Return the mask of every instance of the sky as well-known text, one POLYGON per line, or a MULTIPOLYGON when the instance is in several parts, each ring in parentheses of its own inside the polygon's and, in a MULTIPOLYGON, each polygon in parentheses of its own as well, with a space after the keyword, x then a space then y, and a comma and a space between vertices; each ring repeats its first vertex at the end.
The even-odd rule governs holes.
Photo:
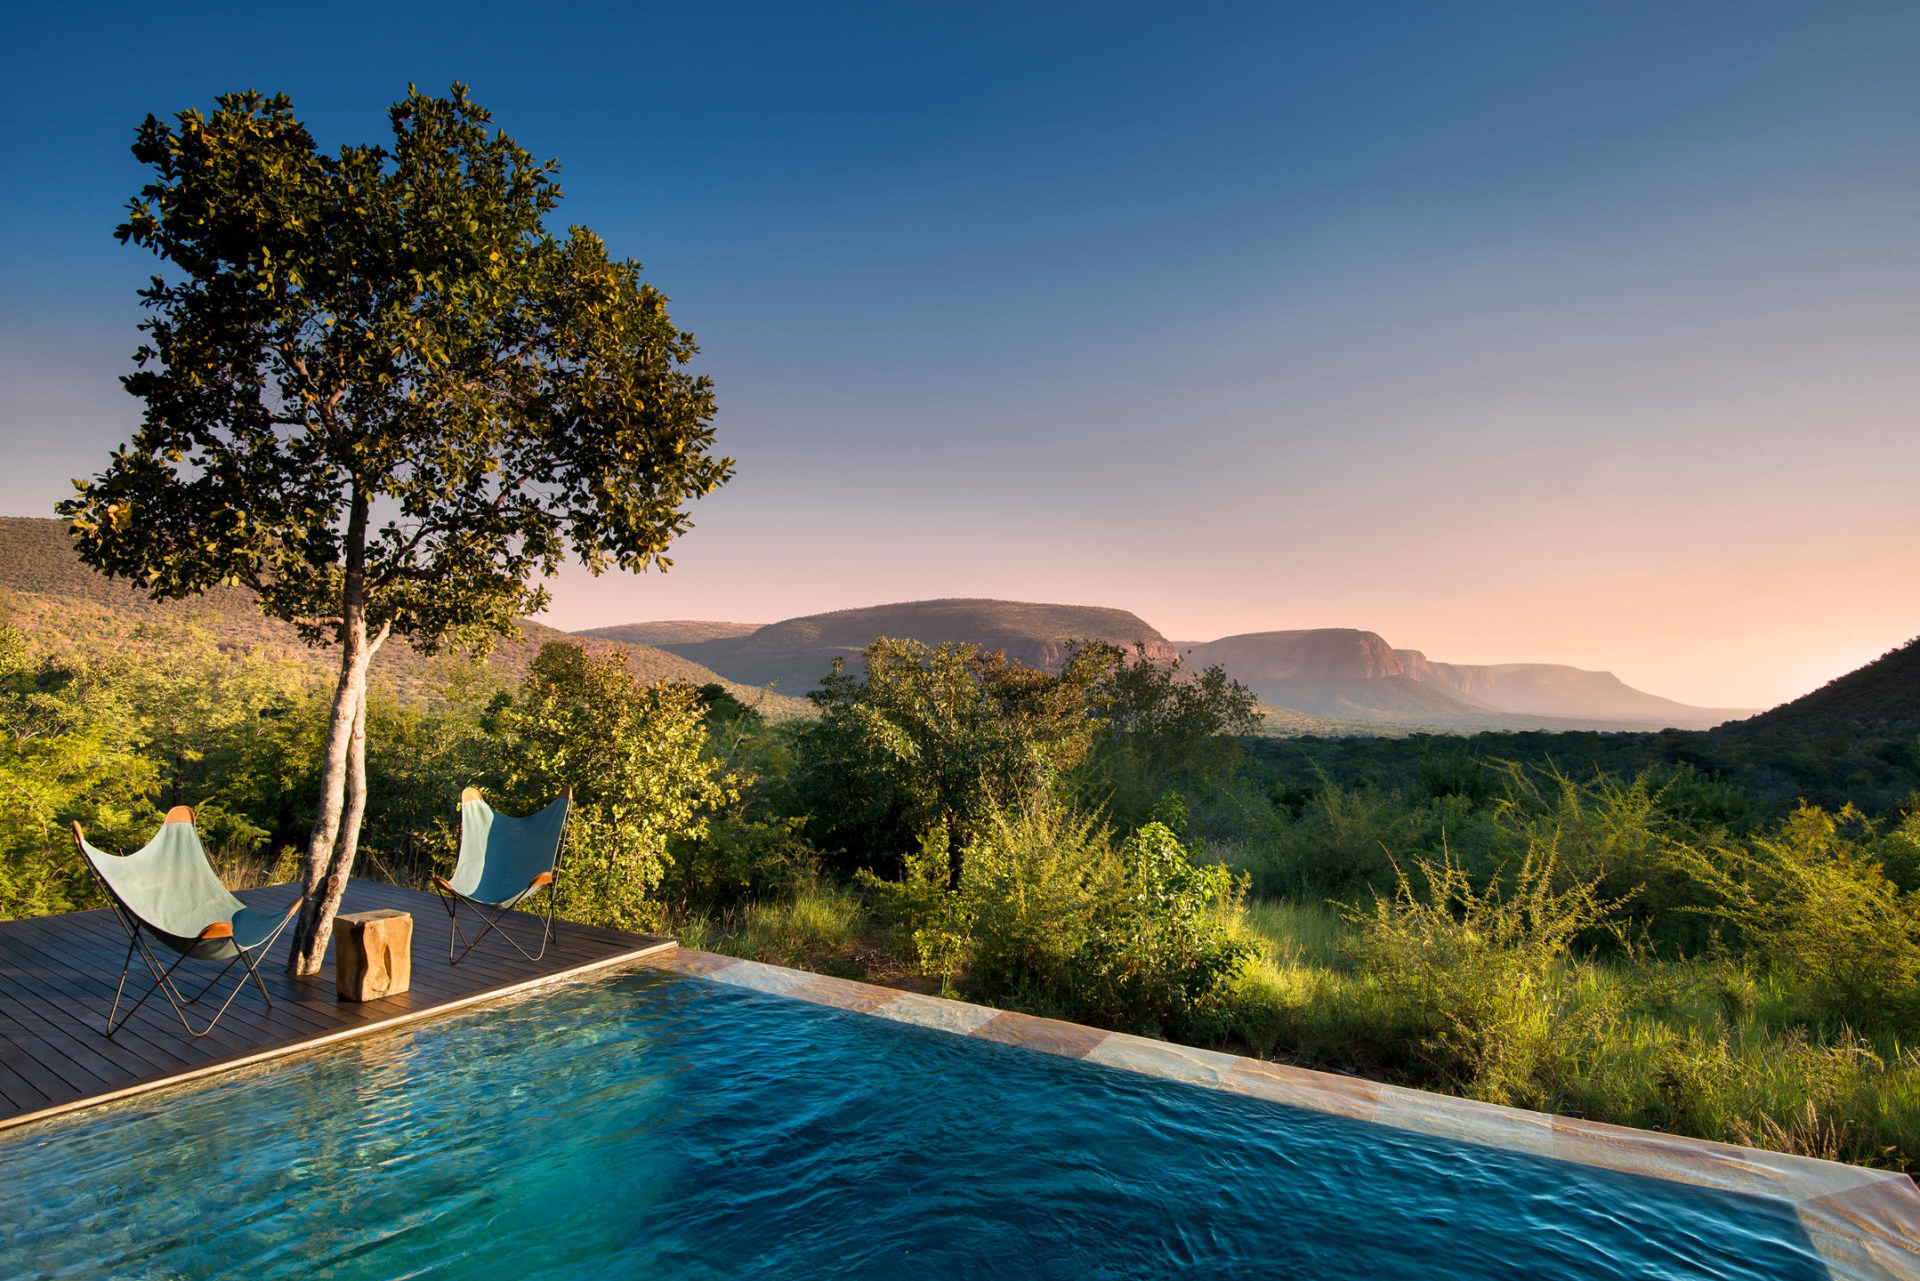
POLYGON ((1449 663, 1566 662, 1699 706, 1762 707, 1802 694, 1920 632, 1920 4, 1067 4, 324 6, 11 6, 0 22, 0 102, 14 123, 0 143, 0 514, 43 515, 134 430, 140 406, 117 386, 138 337, 135 291, 159 265, 111 234, 145 175, 128 151, 136 124, 245 88, 287 92, 323 147, 382 140, 393 99, 461 79, 517 141, 563 163, 560 223, 589 225, 667 294, 717 387, 719 447, 738 461, 737 479, 701 503, 668 575, 560 575, 548 621, 565 629, 673 617, 754 622, 900 600, 969 595, 1129 608, 1176 641, 1302 627, 1360 627, 1449 663))

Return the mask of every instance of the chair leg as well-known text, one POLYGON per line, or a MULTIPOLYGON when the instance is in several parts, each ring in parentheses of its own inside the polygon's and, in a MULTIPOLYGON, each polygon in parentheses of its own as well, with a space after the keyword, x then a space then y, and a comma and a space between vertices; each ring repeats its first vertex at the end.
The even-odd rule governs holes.
POLYGON ((251 954, 257 949, 264 955, 285 927, 284 921, 265 941, 251 949, 237 949, 237 954, 192 999, 182 996, 172 978, 174 971, 188 958, 184 952, 163 970, 149 947, 137 933, 132 941, 105 1032, 109 1037, 122 1028, 156 991, 163 993, 188 1034, 196 1040, 211 1033, 250 979, 261 994, 270 1013, 274 1004, 251 954), (154 985, 116 1023, 115 1018, 135 949, 144 956, 155 979, 154 985), (229 994, 203 1028, 195 1031, 186 1010, 207 996, 232 970, 236 962, 244 965, 244 973, 235 982, 229 994))
POLYGON ((185 1025, 187 1021, 182 1011, 185 1001, 171 981, 172 972, 186 959, 184 954, 176 958, 172 965, 162 968, 145 941, 136 934, 131 941, 113 1006, 110 1011, 105 1034, 110 1037, 124 1026, 156 992, 162 993, 185 1025), (143 957, 154 980, 149 988, 129 1009, 127 1015, 115 1019, 122 994, 131 971, 131 962, 136 951, 143 957))
POLYGON ((457 908, 459 900, 443 894, 442 898, 450 914, 451 928, 449 950, 449 965, 458 964, 490 933, 495 933, 525 959, 536 962, 542 959, 550 941, 558 936, 552 929, 550 910, 548 918, 542 921, 542 933, 538 952, 529 952, 516 941, 501 923, 512 908, 499 908, 489 913, 486 905, 465 900, 474 912, 485 924, 469 941, 459 924, 457 908))
POLYGON ((196 1040, 210 1033, 245 983, 244 978, 237 982, 224 1003, 204 1028, 195 1031, 187 1014, 187 1007, 202 999, 233 967, 231 960, 214 979, 193 998, 184 998, 172 980, 173 973, 187 958, 184 952, 163 970, 143 940, 136 938, 128 958, 128 967, 123 969, 121 984, 123 990, 135 947, 144 956, 155 981, 146 993, 115 1023, 120 994, 118 990, 105 1034, 110 1037, 123 1028, 156 991, 163 994, 187 1033, 196 1040))
POLYGON ((273 1003, 249 951, 242 950, 240 956, 245 965, 248 974, 260 992, 270 1012, 273 1007, 273 1003))

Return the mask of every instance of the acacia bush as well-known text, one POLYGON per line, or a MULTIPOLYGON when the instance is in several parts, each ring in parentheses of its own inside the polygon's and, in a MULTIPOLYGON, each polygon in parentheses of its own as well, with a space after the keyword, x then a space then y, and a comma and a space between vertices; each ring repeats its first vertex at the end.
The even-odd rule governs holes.
POLYGON ((1379 986, 1387 1001, 1390 1026, 1383 1031, 1417 1058, 1424 1070, 1452 1087, 1495 1102, 1532 1102, 1540 1097, 1540 1082, 1563 1038, 1557 1024, 1569 1010, 1562 997, 1572 970, 1586 963, 1572 951, 1578 938, 1611 924, 1614 905, 1597 896, 1593 882, 1576 881, 1558 889, 1552 858, 1528 857, 1509 880, 1481 887, 1454 862, 1416 861, 1419 888, 1405 871, 1398 874, 1394 893, 1377 897, 1370 911, 1350 911, 1352 962, 1379 986))
POLYGON ((1856 1027, 1911 1028, 1920 1012, 1920 893, 1900 889, 1873 855, 1876 851, 1901 853, 1909 826, 1904 824, 1878 843, 1865 843, 1849 835, 1871 829, 1851 806, 1835 814, 1803 806, 1773 833, 1686 852, 1687 864, 1700 883, 1719 896, 1712 913, 1735 931, 1760 962, 1797 980, 1813 1016, 1837 1019, 1856 1027))

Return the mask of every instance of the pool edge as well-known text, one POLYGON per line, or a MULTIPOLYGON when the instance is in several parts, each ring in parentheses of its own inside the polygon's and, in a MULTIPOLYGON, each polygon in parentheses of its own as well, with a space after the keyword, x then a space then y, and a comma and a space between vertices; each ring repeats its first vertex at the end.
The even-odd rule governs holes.
POLYGON ((798 1000, 1181 1082, 1448 1139, 1787 1203, 1836 1281, 1920 1281, 1920 1190, 1907 1174, 1548 1114, 1348 1077, 688 949, 650 951, 641 964, 798 1000))

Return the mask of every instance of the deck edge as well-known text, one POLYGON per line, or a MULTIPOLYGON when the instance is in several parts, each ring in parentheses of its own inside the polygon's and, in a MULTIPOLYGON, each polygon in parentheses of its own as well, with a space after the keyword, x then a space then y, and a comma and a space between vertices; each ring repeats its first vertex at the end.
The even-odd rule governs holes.
POLYGON ((360 1025, 348 1027, 310 1039, 277 1046, 239 1057, 136 1083, 117 1090, 70 1100, 38 1111, 0 1119, 0 1132, 194 1081, 263 1062, 325 1048, 351 1040, 435 1018, 478 1003, 505 998, 623 964, 646 962, 680 946, 676 940, 666 939, 639 948, 604 957, 562 970, 360 1025))

